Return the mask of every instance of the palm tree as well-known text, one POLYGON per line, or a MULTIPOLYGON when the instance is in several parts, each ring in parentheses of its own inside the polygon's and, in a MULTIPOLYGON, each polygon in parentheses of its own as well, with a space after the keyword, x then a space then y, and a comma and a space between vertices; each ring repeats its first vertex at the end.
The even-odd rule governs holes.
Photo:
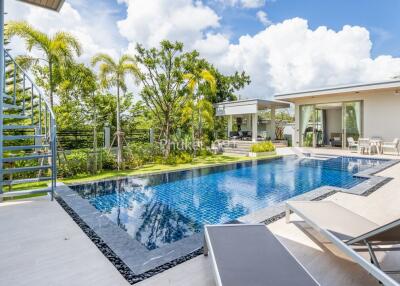
POLYGON ((125 81, 126 75, 132 75, 134 79, 136 84, 138 84, 141 77, 140 71, 137 64, 135 58, 129 55, 125 54, 120 57, 118 61, 114 61, 111 56, 101 53, 96 55, 92 59, 92 65, 100 64, 99 67, 99 75, 100 83, 104 88, 108 88, 115 87, 117 91, 117 131, 115 135, 117 138, 117 143, 118 147, 117 154, 117 158, 118 170, 120 169, 120 165, 122 161, 122 135, 120 123, 120 93, 121 91, 125 93, 127 89, 126 83, 125 81))
POLYGON ((198 89, 199 85, 203 83, 207 83, 213 93, 216 91, 216 81, 213 75, 207 70, 203 69, 199 74, 195 74, 189 73, 184 75, 184 77, 187 81, 187 85, 191 98, 188 102, 184 110, 184 112, 191 114, 192 134, 192 144, 194 143, 194 139, 195 135, 194 128, 195 123, 194 120, 194 114, 197 108, 198 116, 198 132, 199 138, 201 135, 202 117, 206 117, 206 119, 210 119, 213 116, 210 116, 209 107, 213 105, 203 97, 200 93, 196 93, 196 89, 198 89))
POLYGON ((51 36, 34 28, 25 21, 8 21, 5 31, 5 35, 8 40, 14 36, 18 36, 24 40, 28 51, 30 52, 34 47, 43 53, 44 58, 35 58, 28 56, 23 57, 25 63, 37 64, 39 60, 43 60, 47 63, 49 71, 49 95, 51 108, 53 108, 54 79, 53 81, 54 66, 59 66, 63 64, 67 64, 73 61, 75 55, 80 56, 82 48, 79 42, 72 34, 65 32, 58 32, 51 36))

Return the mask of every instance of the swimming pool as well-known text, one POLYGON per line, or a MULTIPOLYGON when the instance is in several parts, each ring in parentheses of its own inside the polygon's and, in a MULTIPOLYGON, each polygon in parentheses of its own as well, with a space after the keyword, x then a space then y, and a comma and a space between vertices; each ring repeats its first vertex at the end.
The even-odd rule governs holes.
POLYGON ((80 185, 71 186, 82 198, 86 199, 99 211, 149 250, 155 249, 190 236, 201 231, 204 224, 224 223, 298 195, 303 194, 321 186, 327 185, 345 188, 350 188, 366 180, 353 175, 359 172, 383 164, 385 160, 340 157, 327 160, 299 159, 294 156, 270 160, 263 160, 199 169, 106 181, 80 185))

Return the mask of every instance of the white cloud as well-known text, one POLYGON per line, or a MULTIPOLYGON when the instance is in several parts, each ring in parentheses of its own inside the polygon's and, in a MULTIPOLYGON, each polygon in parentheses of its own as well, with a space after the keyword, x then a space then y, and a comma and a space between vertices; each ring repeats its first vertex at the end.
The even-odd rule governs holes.
POLYGON ((265 0, 240 0, 242 6, 246 8, 257 8, 261 7, 265 5, 265 0))
POLYGON ((400 58, 394 58, 390 56, 380 56, 376 58, 371 58, 371 43, 368 30, 364 28, 355 26, 345 26, 339 31, 330 30, 325 27, 320 27, 314 30, 309 29, 306 19, 294 18, 271 26, 253 36, 242 36, 237 44, 230 44, 225 51, 219 50, 217 58, 209 53, 208 58, 221 69, 226 72, 232 72, 236 70, 245 70, 251 77, 253 83, 242 92, 244 97, 252 97, 269 98, 276 92, 292 91, 325 86, 361 82, 367 82, 391 79, 395 74, 400 72, 400 58))
POLYGON ((261 10, 257 12, 256 15, 258 19, 263 25, 268 26, 273 23, 269 20, 267 13, 261 10))
POLYGON ((121 34, 131 42, 139 42, 146 46, 157 46, 161 40, 167 39, 172 40, 178 40, 187 43, 193 43, 204 36, 204 30, 219 27, 219 17, 212 9, 198 1, 194 3, 190 0, 176 0, 172 1, 168 0, 124 0, 127 5, 127 17, 117 23, 121 34))
MULTIPOLYGON (((34 27, 48 34, 52 34, 61 30, 70 32, 78 38, 82 45, 83 49, 83 55, 80 61, 88 62, 91 56, 98 52, 104 52, 109 53, 116 57, 120 48, 125 43, 123 38, 119 35, 115 23, 111 23, 110 19, 105 12, 99 13, 100 5, 90 11, 90 17, 82 16, 74 6, 67 1, 59 13, 53 12, 13 0, 6 0, 5 6, 7 13, 6 20, 26 20, 34 27)), ((12 40, 13 54, 25 52, 25 47, 22 41, 15 37, 12 40)), ((76 5, 80 5, 78 1, 76 5)))
POLYGON ((228 6, 237 6, 245 8, 259 8, 265 5, 266 1, 267 0, 217 0, 218 3, 228 6))

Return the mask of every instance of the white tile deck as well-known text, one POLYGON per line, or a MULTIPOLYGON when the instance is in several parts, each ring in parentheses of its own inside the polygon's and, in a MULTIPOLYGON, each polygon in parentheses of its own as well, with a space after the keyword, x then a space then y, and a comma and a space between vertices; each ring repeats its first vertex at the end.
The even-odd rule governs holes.
POLYGON ((60 207, 56 201, 52 202, 46 196, 34 199, 0 203, 0 285, 15 286, 27 285, 32 286, 73 286, 77 285, 116 286, 123 286, 130 285, 81 230, 64 210, 60 207))
MULTIPOLYGON (((84 285, 109 286, 129 285, 111 264, 56 202, 50 202, 46 197, 0 204, 0 285, 28 285, 32 286, 59 285, 84 285)), ((284 220, 280 220, 268 226, 322 285, 380 285, 370 275, 343 255, 329 243, 316 239, 312 230, 302 223, 285 224, 284 220)), ((338 193, 328 198, 380 224, 400 217, 400 163, 382 172, 381 175, 396 178, 367 197, 338 193)), ((176 285, 207 286, 215 285, 209 258, 200 256, 135 285, 142 286, 176 285)), ((391 253, 381 258, 385 267, 400 266, 400 253, 391 253)), ((339 150, 316 150, 315 153, 350 154, 339 150)))

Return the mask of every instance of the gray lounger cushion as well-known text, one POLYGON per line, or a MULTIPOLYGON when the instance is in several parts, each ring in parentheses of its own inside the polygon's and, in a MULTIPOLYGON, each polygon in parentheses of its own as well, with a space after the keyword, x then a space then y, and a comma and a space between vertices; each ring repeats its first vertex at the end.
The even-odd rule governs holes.
POLYGON ((278 240, 263 224, 253 225, 244 225, 228 225, 206 226, 206 238, 208 247, 212 257, 216 276, 217 285, 232 286, 264 286, 268 285, 275 286, 306 286, 319 285, 303 267, 278 240))

